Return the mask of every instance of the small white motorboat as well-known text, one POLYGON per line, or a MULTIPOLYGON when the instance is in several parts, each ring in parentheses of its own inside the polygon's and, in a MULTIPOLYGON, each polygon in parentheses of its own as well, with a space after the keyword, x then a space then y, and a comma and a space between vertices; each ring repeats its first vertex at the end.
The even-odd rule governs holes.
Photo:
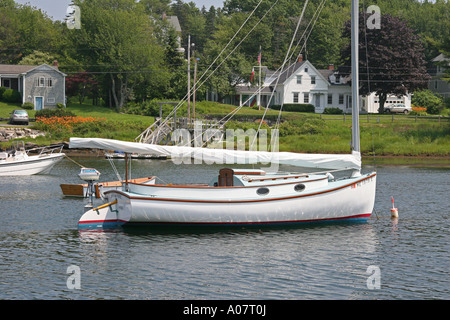
POLYGON ((63 147, 63 145, 55 147, 40 147, 26 150, 23 141, 17 141, 15 145, 13 145, 13 150, 10 151, 0 152, 0 176, 19 176, 39 174, 46 174, 50 172, 54 165, 55 165, 64 158, 65 154, 61 152, 63 147), (32 151, 37 151, 37 154, 30 155, 32 151))

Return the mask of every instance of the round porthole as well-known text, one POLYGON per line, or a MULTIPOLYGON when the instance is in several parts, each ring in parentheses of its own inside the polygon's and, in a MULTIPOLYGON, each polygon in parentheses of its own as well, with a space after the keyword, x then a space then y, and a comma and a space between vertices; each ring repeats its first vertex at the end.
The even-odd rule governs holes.
POLYGON ((269 189, 265 187, 261 187, 263 188, 256 189, 258 190, 256 191, 258 195, 265 195, 269 194, 269 189))
POLYGON ((294 186, 294 190, 297 192, 300 192, 304 190, 305 189, 305 185, 303 184, 298 184, 294 186))

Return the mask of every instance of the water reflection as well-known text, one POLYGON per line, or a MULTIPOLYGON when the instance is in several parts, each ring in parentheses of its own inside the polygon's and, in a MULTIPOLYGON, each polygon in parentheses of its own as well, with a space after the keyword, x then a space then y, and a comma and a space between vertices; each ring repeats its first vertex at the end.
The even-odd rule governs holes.
MULTIPOLYGON (((449 221, 447 196, 450 192, 449 170, 381 167, 378 171, 376 214, 365 224, 313 224, 292 228, 262 229, 192 229, 130 228, 96 231, 78 231, 77 223, 83 212, 84 199, 63 198, 59 183, 79 183, 77 165, 65 160, 56 166, 50 176, 35 176, 23 179, 5 177, 0 180, 0 275, 0 298, 5 299, 449 299, 449 221), (81 290, 69 290, 66 285, 67 269, 71 265, 80 266, 81 275, 81 290), (372 265, 381 269, 381 290, 369 290, 366 285, 367 268, 372 265), (394 220, 390 218, 391 195, 399 209, 399 218, 394 220)), ((168 182, 205 182, 218 173, 218 167, 176 166, 169 161, 133 161, 132 170, 134 177, 156 175, 168 182)), ((105 180, 116 180, 106 160, 102 159, 79 160, 87 166, 98 169, 105 180)))

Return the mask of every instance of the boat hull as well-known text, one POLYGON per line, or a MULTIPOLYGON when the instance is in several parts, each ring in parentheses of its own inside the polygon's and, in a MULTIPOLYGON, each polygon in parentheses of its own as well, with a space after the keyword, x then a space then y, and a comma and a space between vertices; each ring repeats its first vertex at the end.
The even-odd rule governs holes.
MULTIPOLYGON (((309 222, 352 221, 364 222, 369 218, 373 210, 376 185, 376 172, 360 177, 331 182, 325 186, 319 187, 300 194, 288 194, 272 197, 216 199, 208 197, 208 189, 198 190, 204 194, 203 199, 183 199, 179 197, 165 198, 155 196, 115 191, 105 193, 109 201, 117 201, 116 205, 110 205, 104 214, 109 216, 104 222, 110 227, 115 219, 116 225, 127 226, 228 226, 280 226, 297 224, 309 222), (110 210, 117 210, 114 215, 110 210)), ((103 227, 98 214, 92 210, 85 213, 79 221, 79 228, 103 227)), ((270 190, 279 186, 269 186, 270 190)), ((225 188, 222 193, 227 193, 225 188)))
POLYGON ((53 153, 48 155, 42 155, 30 156, 25 159, 16 161, 2 161, 0 164, 0 176, 22 176, 38 174, 45 174, 50 172, 54 165, 55 165, 64 158, 65 154, 63 153, 53 153))

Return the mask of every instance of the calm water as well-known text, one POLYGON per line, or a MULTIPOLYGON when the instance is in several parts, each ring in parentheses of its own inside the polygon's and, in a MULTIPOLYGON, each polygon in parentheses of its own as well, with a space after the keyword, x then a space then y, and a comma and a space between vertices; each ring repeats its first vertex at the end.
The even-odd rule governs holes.
MULTIPOLYGON (((160 232, 146 229, 118 230, 111 232, 78 232, 77 223, 86 200, 62 198, 59 183, 80 183, 77 175, 79 167, 66 159, 53 169, 51 175, 23 177, 2 177, 0 181, 0 299, 193 299, 445 299, 450 299, 449 216, 450 170, 441 168, 378 167, 376 214, 366 224, 344 224, 312 225, 291 229, 259 230, 181 231, 160 232), (67 268, 73 265, 79 267, 81 289, 69 289, 67 268), (399 212, 399 220, 390 219, 391 195, 399 212), (368 281, 378 273, 366 272, 378 268, 380 282, 368 281)), ((134 176, 158 175, 166 182, 208 182, 219 171, 217 166, 176 166, 170 161, 134 160, 132 170, 134 176)), ((100 159, 76 159, 84 165, 94 167, 102 172, 102 180, 116 180, 107 161, 100 159)), ((121 167, 118 159, 116 165, 121 167)))

